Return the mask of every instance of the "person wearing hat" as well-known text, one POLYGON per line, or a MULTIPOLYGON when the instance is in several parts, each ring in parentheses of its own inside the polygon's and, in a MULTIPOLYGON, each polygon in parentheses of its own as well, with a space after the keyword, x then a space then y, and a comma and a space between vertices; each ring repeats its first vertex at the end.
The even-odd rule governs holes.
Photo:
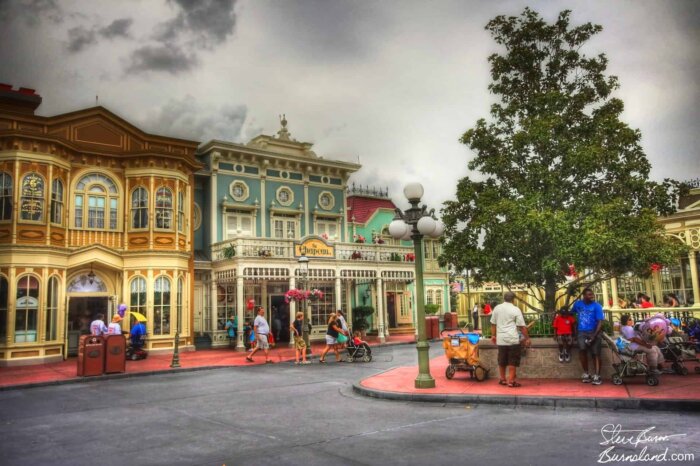
POLYGON ((121 315, 115 314, 112 319, 112 322, 109 324, 107 332, 108 335, 121 335, 122 333, 120 323, 122 319, 121 315))

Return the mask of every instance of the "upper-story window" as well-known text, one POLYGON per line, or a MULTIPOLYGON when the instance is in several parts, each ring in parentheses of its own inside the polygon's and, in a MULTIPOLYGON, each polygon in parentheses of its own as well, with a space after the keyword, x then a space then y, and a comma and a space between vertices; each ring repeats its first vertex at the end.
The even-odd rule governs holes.
POLYGON ((13 196, 12 177, 8 173, 0 172, 0 221, 5 220, 11 220, 12 216, 12 206, 13 196))
POLYGON ((118 215, 118 190, 113 180, 103 174, 92 173, 82 177, 77 184, 75 190, 75 228, 103 229, 116 230, 118 215))
POLYGON ((156 228, 169 230, 172 229, 173 207, 173 198, 172 191, 166 187, 161 187, 156 191, 155 208, 155 212, 156 228))
POLYGON ((132 223, 131 225, 133 229, 143 229, 148 228, 148 193, 146 189, 142 187, 139 187, 132 191, 131 207, 132 223))
POLYGON ((334 219, 329 219, 319 218, 316 222, 315 227, 315 231, 318 236, 321 236, 328 240, 333 241, 337 241, 339 238, 339 221, 334 219))
POLYGON ((51 202, 51 209, 50 213, 51 219, 51 223, 62 224, 64 204, 63 193, 64 193, 62 180, 58 179, 54 179, 52 183, 51 202))
POLYGON ((226 239, 230 239, 236 237, 248 237, 254 235, 254 217, 250 212, 236 211, 231 211, 226 214, 226 239))
POLYGON ((278 239, 294 239, 298 237, 299 227, 299 219, 294 216, 276 216, 271 219, 273 230, 273 238, 278 239))
POLYGON ((185 222, 185 208, 184 193, 180 191, 178 194, 178 232, 184 232, 185 222))
POLYGON ((42 221, 44 210, 44 202, 45 186, 44 179, 39 175, 35 173, 29 173, 23 177, 21 185, 20 210, 20 216, 21 220, 38 221, 42 221))

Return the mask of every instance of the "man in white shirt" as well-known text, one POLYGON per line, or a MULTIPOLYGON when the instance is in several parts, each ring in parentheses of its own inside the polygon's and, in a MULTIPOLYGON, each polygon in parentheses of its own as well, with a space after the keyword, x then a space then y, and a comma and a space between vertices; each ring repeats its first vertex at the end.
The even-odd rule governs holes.
POLYGON ((519 329, 525 337, 524 344, 529 347, 530 341, 526 325, 520 309, 512 304, 515 297, 514 292, 506 292, 504 296, 504 302, 495 307, 491 315, 491 341, 498 346, 499 384, 514 388, 521 386, 516 380, 516 368, 520 365, 521 351, 519 329), (508 371, 508 378, 506 381, 506 367, 508 371))
POLYGON ((246 361, 253 362, 253 357, 256 352, 261 349, 264 351, 266 359, 265 363, 270 363, 274 362, 269 357, 269 347, 268 336, 270 332, 270 327, 264 316, 265 312, 264 308, 261 305, 258 309, 258 314, 254 321, 253 327, 257 342, 256 348, 246 357, 246 361))
POLYGON ((93 336, 100 336, 108 333, 108 329, 103 320, 105 316, 99 312, 96 316, 94 321, 90 325, 90 331, 93 336))

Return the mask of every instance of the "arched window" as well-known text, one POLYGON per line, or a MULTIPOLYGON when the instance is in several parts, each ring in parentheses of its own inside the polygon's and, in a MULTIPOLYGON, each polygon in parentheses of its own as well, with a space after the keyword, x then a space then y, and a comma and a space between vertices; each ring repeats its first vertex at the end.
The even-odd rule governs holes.
POLYGON ((161 187, 156 191, 155 206, 155 210, 156 228, 161 229, 172 229, 173 201, 172 191, 166 187, 161 187))
POLYGON ((64 205, 63 194, 63 184, 60 179, 54 179, 52 183, 51 204, 51 210, 50 214, 51 218, 51 223, 62 224, 63 212, 64 205))
POLYGON ((98 173, 91 173, 82 177, 77 184, 75 190, 75 227, 79 228, 102 229, 116 230, 118 215, 118 189, 113 180, 106 176, 98 173))
POLYGON ((148 193, 146 189, 142 187, 139 187, 132 192, 131 208, 132 212, 132 228, 137 229, 143 229, 148 228, 148 193))
POLYGON ((434 304, 433 296, 433 292, 431 289, 427 289, 429 290, 426 290, 426 299, 425 303, 428 304, 434 304))
POLYGON ((177 321, 177 332, 182 332, 182 317, 183 295, 183 277, 178 278, 177 287, 176 305, 177 321))
POLYGON ((170 298, 171 292, 171 284, 169 278, 162 276, 157 278, 154 284, 154 308, 153 331, 153 335, 165 335, 170 334, 170 316, 171 302, 170 298))
POLYGON ((0 276, 0 339, 4 339, 7 334, 7 320, 8 312, 9 290, 9 284, 6 278, 0 276))
POLYGON ((42 222, 44 210, 44 198, 45 190, 44 179, 39 175, 35 173, 28 173, 23 179, 21 185, 20 210, 20 216, 21 220, 37 221, 42 222))
POLYGON ((8 174, 0 171, 0 221, 5 220, 11 220, 12 216, 12 206, 13 196, 12 177, 8 174))
POLYGON ((184 194, 181 190, 178 194, 178 232, 184 232, 184 228, 185 222, 184 223, 185 215, 185 209, 184 194))
POLYGON ((440 309, 442 309, 442 303, 443 293, 441 289, 435 289, 434 292, 434 302, 435 304, 440 306, 440 309))
POLYGON ((130 292, 130 311, 134 312, 138 312, 146 316, 147 310, 147 291, 145 278, 137 277, 131 281, 130 292))
POLYGON ((46 312, 46 329, 45 337, 46 341, 52 341, 57 339, 57 320, 59 296, 59 282, 58 278, 54 276, 49 279, 47 291, 46 312))
POLYGON ((39 282, 34 276, 28 275, 19 278, 17 285, 15 327, 15 342, 19 343, 24 342, 37 342, 37 322, 39 303, 39 282))

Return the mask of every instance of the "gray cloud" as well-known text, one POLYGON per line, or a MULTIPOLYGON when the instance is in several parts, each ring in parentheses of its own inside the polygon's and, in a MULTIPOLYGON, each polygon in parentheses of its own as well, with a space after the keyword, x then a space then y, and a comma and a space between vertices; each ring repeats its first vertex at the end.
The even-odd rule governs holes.
POLYGON ((28 26, 35 26, 39 24, 41 20, 45 18, 54 23, 61 23, 64 18, 64 14, 56 0, 17 0, 13 1, 7 0, 0 0, 0 22, 11 22, 17 20, 23 20, 28 26))
POLYGON ((211 48, 223 42, 233 33, 236 19, 234 11, 236 0, 169 0, 169 3, 176 5, 179 11, 176 17, 159 25, 155 36, 158 41, 167 42, 177 39, 184 35, 189 37, 189 40, 198 46, 206 48, 211 48))
POLYGON ((116 37, 129 38, 130 36, 130 28, 134 20, 130 18, 121 18, 114 21, 107 26, 99 30, 100 35, 108 39, 118 38, 116 37))
POLYGON ((198 63, 196 56, 189 54, 185 51, 177 46, 155 45, 148 45, 139 48, 132 52, 129 63, 127 64, 126 71, 137 73, 150 71, 165 72, 173 74, 189 71, 198 63))
POLYGON ((94 29, 87 29, 82 26, 78 26, 68 30, 68 42, 67 47, 70 52, 75 53, 82 51, 84 48, 97 42, 97 36, 94 29))
POLYGON ((191 94, 179 99, 171 99, 157 111, 149 113, 141 125, 150 132, 205 142, 212 139, 220 139, 230 141, 241 141, 244 133, 244 125, 247 115, 247 107, 243 105, 225 105, 221 107, 217 107, 202 105, 191 94))

